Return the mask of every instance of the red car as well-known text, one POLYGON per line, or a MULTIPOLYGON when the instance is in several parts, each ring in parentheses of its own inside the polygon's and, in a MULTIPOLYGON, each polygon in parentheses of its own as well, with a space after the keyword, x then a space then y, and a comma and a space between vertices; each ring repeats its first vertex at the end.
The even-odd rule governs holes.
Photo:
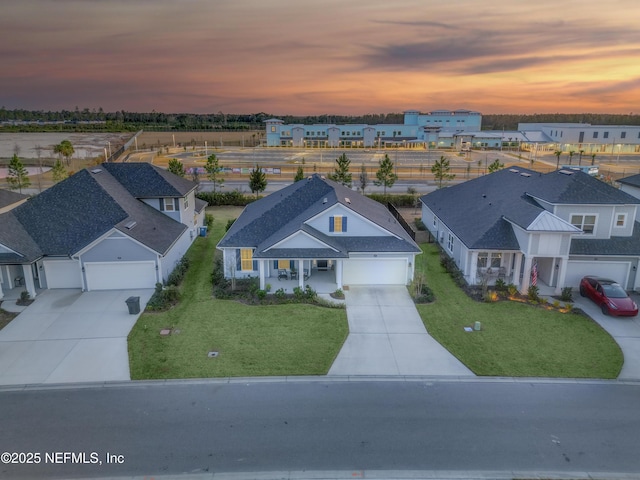
POLYGON ((593 276, 586 276, 581 280, 580 287, 580 295, 584 297, 588 297, 599 306, 605 315, 622 316, 636 316, 638 313, 638 307, 634 301, 630 299, 626 292, 619 284, 612 280, 593 276))

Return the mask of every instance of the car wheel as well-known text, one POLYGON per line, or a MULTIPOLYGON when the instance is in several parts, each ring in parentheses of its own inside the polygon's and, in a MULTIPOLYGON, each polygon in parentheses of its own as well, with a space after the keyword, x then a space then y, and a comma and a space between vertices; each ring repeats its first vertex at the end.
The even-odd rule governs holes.
POLYGON ((601 307, 602 313, 605 315, 609 315, 609 311, 608 307, 604 304, 602 304, 601 307))
POLYGON ((579 292, 582 297, 586 297, 586 291, 584 287, 582 286, 580 286, 579 292))

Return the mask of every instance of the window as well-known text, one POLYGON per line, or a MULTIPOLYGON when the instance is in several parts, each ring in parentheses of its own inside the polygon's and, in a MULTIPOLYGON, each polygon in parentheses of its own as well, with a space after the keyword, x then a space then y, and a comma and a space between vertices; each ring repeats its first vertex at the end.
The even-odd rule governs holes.
POLYGON ((433 221, 433 226, 437 228, 437 218, 434 214, 433 221))
POLYGON ((447 247, 450 252, 453 252, 454 244, 454 238, 452 234, 450 233, 449 232, 448 237, 447 247))
POLYGON ((605 137, 605 139, 609 137, 609 132, 604 132, 603 137, 604 139, 605 137))
POLYGON ((491 254, 491 258, 490 267, 493 268, 500 268, 501 265, 502 253, 493 253, 491 254))
POLYGON ((593 132, 593 136, 594 140, 596 138, 598 138, 598 132, 593 132))
POLYGON ((621 132, 621 136, 620 137, 621 139, 625 139, 626 137, 626 132, 621 132))
POLYGON ((252 249, 241 249, 240 252, 241 266, 240 270, 245 271, 254 271, 253 264, 252 253, 252 249))
POLYGON ((272 133, 276 132, 276 128, 275 126, 271 126, 271 131, 272 133))
POLYGON ((488 260, 489 256, 488 252, 479 252, 478 256, 477 265, 478 268, 486 268, 488 265, 488 260))
POLYGON ((622 214, 617 214, 616 219, 615 227, 622 228, 624 228, 626 223, 626 213, 620 213, 622 214))
POLYGON ((188 197, 184 197, 183 207, 185 211, 186 210, 187 210, 189 206, 189 204, 188 197))
POLYGON ((595 229, 596 215, 571 215, 571 223, 578 228, 582 229, 585 234, 593 234, 595 229))
POLYGON ((343 216, 331 216, 329 219, 329 232, 347 232, 347 217, 343 216))
POLYGON ((177 198, 160 198, 160 210, 163 211, 178 211, 179 209, 179 199, 177 198))

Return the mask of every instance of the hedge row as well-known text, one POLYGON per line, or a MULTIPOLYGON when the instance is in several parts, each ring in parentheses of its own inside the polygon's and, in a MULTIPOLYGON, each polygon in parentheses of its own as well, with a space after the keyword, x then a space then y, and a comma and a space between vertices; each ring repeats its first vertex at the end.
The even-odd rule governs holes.
POLYGON ((232 191, 230 192, 200 192, 196 193, 196 197, 207 202, 209 206, 221 206, 225 205, 238 206, 244 206, 256 200, 255 195, 244 195, 243 193, 236 191, 232 191))

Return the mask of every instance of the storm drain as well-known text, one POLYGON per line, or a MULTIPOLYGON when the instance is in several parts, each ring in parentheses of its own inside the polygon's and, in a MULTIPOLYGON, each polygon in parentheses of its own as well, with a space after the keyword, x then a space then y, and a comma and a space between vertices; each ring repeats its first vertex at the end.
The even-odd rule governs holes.
POLYGON ((208 357, 210 358, 214 358, 218 356, 219 354, 219 352, 217 351, 209 351, 208 353, 208 357))

